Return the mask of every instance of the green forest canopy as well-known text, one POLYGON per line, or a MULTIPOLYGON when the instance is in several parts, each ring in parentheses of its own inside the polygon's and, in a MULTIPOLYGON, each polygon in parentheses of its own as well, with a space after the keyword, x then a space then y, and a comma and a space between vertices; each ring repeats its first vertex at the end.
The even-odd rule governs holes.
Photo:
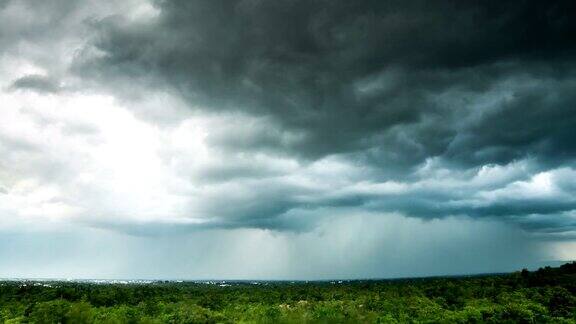
POLYGON ((414 279, 305 282, 238 282, 226 283, 176 282, 160 281, 148 283, 116 284, 81 282, 31 281, 0 281, 0 322, 7 323, 276 323, 308 322, 345 323, 371 322, 390 323, 576 323, 576 261, 556 268, 546 267, 532 272, 525 270, 509 274, 443 278, 420 278, 414 279))

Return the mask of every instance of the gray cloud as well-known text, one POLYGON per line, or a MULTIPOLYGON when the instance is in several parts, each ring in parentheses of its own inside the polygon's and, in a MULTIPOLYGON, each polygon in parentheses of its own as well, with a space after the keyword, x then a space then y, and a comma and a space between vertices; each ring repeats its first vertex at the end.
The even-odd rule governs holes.
MULTIPOLYGON (((374 164, 413 166, 432 156, 441 156, 471 163, 505 163, 560 146, 569 149, 565 134, 554 133, 555 120, 543 121, 542 117, 563 119, 563 130, 575 125, 569 108, 573 105, 574 80, 573 55, 575 48, 570 36, 576 29, 568 14, 574 5, 568 1, 542 2, 520 1, 503 4, 493 1, 476 4, 457 4, 451 1, 376 1, 353 4, 343 1, 283 1, 272 3, 260 1, 164 1, 159 4, 161 18, 149 25, 131 24, 119 19, 106 19, 97 24, 100 31, 93 45, 105 55, 81 64, 85 74, 117 78, 157 79, 158 84, 173 86, 191 103, 209 110, 239 111, 269 117, 276 127, 302 135, 298 141, 289 143, 275 142, 276 149, 314 159, 331 154, 369 150, 395 152, 376 155, 374 164), (459 129, 457 123, 473 114, 465 107, 474 105, 488 91, 502 91, 511 86, 513 98, 494 113, 499 125, 482 116, 469 122, 468 127, 484 130, 482 134, 459 129), (516 112, 527 101, 539 107, 526 117, 525 124, 539 123, 538 128, 521 127, 523 131, 497 138, 493 132, 515 123, 516 112), (458 90, 464 92, 468 102, 440 103, 433 98, 458 90), (505 81, 523 78, 533 82, 532 89, 523 89, 505 81), (452 143, 462 138, 469 142, 452 150, 452 143), (469 161, 467 148, 473 149, 478 156, 469 161), (409 137, 412 145, 408 146, 398 137, 409 137)), ((260 134, 250 144, 254 149, 266 144, 266 134, 260 134)))
POLYGON ((47 276, 301 278, 395 276, 504 271, 537 264, 541 260, 574 258, 576 227, 576 150, 573 132, 576 127, 576 42, 575 2, 567 0, 543 1, 528 0, 467 2, 447 0, 374 1, 316 0, 178 0, 72 1, 0 0, 0 243, 0 266, 0 275, 47 276))
POLYGON ((55 93, 61 90, 60 84, 56 81, 44 76, 38 75, 29 75, 22 77, 13 82, 10 88, 13 90, 21 89, 24 90, 29 90, 33 91, 51 93, 55 93))
MULTIPOLYGON (((456 215, 496 218, 516 222, 532 232, 554 223, 554 231, 573 230, 565 215, 576 209, 573 187, 561 187, 553 194, 523 195, 538 174, 573 173, 576 149, 572 136, 576 123, 576 71, 574 34, 576 26, 569 13, 576 9, 572 1, 486 1, 479 3, 444 1, 369 1, 358 3, 346 1, 188 1, 168 0, 155 3, 160 15, 147 22, 133 22, 118 16, 92 22, 94 34, 84 53, 100 52, 99 56, 79 54, 73 66, 74 73, 120 95, 160 88, 180 96, 197 113, 215 116, 247 116, 237 123, 225 118, 213 125, 205 140, 227 162, 196 170, 196 180, 217 187, 201 202, 190 202, 219 226, 294 229, 287 217, 296 210, 350 206, 425 218, 435 218, 456 215), (329 175, 347 179, 318 189, 288 179, 296 173, 314 167, 336 155, 357 174, 350 176, 337 172, 329 175), (530 165, 521 178, 489 183, 491 187, 464 183, 480 177, 480 170, 500 167, 514 173, 517 165, 530 165), (244 162, 261 154, 296 160, 299 167, 280 170, 244 162), (393 193, 365 192, 351 189, 359 183, 385 184, 394 182, 409 189, 393 193), (424 171, 433 160, 432 175, 424 171), (441 179, 454 185, 446 188, 441 179)), ((320 183, 327 179, 317 174, 305 180, 320 183)), ((562 180, 552 176, 552 187, 562 180)))
POLYGON ((13 71, 4 81, 12 91, 14 110, 2 112, 21 126, 0 129, 0 151, 13 166, 2 166, 16 177, 2 187, 13 193, 10 210, 23 210, 15 202, 51 189, 41 204, 66 207, 74 222, 150 234, 149 225, 175 232, 197 228, 255 228, 296 231, 312 230, 323 220, 308 213, 326 208, 346 208, 432 219, 454 216, 497 219, 515 224, 531 232, 572 232, 575 184, 568 179, 574 175, 576 146, 571 138, 576 121, 575 24, 569 13, 575 10, 572 1, 489 1, 466 3, 445 0, 429 1, 271 1, 167 0, 150 3, 136 0, 120 4, 60 1, 35 7, 33 1, 9 1, 0 12, 10 30, 1 32, 6 57, 25 60, 31 68, 13 71), (63 91, 59 79, 71 90, 63 91), (23 23, 19 16, 33 17, 23 23))

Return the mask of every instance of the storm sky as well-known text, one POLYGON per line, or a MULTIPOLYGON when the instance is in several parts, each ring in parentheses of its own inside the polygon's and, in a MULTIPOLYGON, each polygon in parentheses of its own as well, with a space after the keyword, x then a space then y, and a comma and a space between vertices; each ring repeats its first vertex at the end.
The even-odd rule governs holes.
POLYGON ((536 1, 376 0, 122 0, 0 0, 0 277, 230 279, 305 279, 398 277, 510 271, 576 257, 576 2, 569 0, 536 1))

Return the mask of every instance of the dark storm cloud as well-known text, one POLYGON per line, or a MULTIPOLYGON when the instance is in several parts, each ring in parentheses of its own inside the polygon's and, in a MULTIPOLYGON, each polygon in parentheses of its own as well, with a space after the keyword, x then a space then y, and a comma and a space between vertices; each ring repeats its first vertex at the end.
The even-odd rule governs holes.
POLYGON ((545 260, 573 258, 576 233, 576 41, 575 1, 341 0, 0 0, 0 268, 6 276, 58 277, 312 279, 424 275, 512 271, 545 260))
MULTIPOLYGON (((162 13, 159 23, 147 28, 111 19, 100 24, 101 33, 96 46, 107 54, 92 64, 111 72, 140 76, 151 74, 179 89, 192 103, 215 109, 241 110, 273 117, 282 127, 306 132, 307 136, 290 150, 312 157, 378 146, 372 137, 394 131, 394 126, 419 125, 430 118, 451 123, 451 111, 438 106, 428 97, 456 87, 469 90, 472 94, 488 90, 498 81, 514 73, 538 74, 537 66, 558 66, 558 73, 547 76, 553 80, 567 74, 562 65, 572 60, 576 47, 573 41, 576 25, 570 14, 576 10, 573 1, 556 1, 546 2, 526 1, 466 3, 454 1, 368 1, 352 3, 348 1, 164 1, 159 3, 162 13)), ((425 156, 442 154, 456 134, 448 125, 434 125, 441 130, 434 131, 425 125, 416 139, 427 151, 419 155, 405 157, 419 162, 425 156)), ((539 130, 518 135, 517 140, 502 143, 504 148, 539 137, 551 129, 541 126, 539 130)), ((564 118, 570 111, 564 103, 552 117, 564 118)), ((513 124, 516 114, 503 112, 502 124, 513 124)), ((510 159, 505 152, 486 160, 510 159)), ((533 99, 542 101, 546 93, 534 93, 533 99)), ((559 145, 563 138, 551 138, 551 146, 559 145)), ((526 154, 526 150, 509 156, 526 154)), ((563 91, 575 90, 572 85, 563 91)), ((395 143, 384 143, 396 148, 395 143)), ((479 147, 485 149, 489 142, 479 147)))
MULTIPOLYGON (((484 165, 504 165, 525 160, 533 161, 533 174, 555 168, 574 166, 576 143, 573 139, 576 126, 576 26, 574 1, 350 1, 167 0, 156 2, 161 15, 151 23, 133 22, 114 16, 93 23, 97 31, 92 43, 76 60, 75 72, 123 92, 137 80, 146 86, 175 90, 193 107, 207 113, 239 113, 266 118, 270 127, 254 128, 252 134, 214 130, 207 138, 207 142, 231 152, 252 152, 269 151, 298 158, 306 164, 337 153, 375 170, 373 181, 397 180, 409 183, 418 179, 414 171, 433 158, 439 165, 452 170, 477 170, 484 165), (99 55, 84 55, 96 51, 99 55)), ((296 192, 273 189, 274 197, 265 194, 267 188, 255 190, 254 201, 238 203, 239 223, 257 227, 300 206, 376 206, 377 210, 395 211, 426 218, 453 215, 508 217, 565 213, 575 209, 574 199, 553 198, 538 199, 529 198, 484 200, 479 204, 473 201, 474 188, 460 195, 457 189, 439 193, 434 187, 398 196, 352 194, 346 197, 319 199, 312 203, 304 203, 296 192)), ((231 168, 229 174, 206 175, 219 181, 255 176, 254 168, 231 168)))
POLYGON ((506 163, 511 160, 523 158, 528 155, 540 158, 542 162, 565 162, 574 158, 576 151, 576 146, 574 142, 574 128, 576 124, 576 79, 562 80, 543 79, 541 82, 523 87, 513 92, 511 96, 498 105, 498 110, 485 114, 471 127, 460 134, 459 138, 453 141, 452 145, 446 155, 452 158, 457 158, 478 164, 484 162, 506 163))

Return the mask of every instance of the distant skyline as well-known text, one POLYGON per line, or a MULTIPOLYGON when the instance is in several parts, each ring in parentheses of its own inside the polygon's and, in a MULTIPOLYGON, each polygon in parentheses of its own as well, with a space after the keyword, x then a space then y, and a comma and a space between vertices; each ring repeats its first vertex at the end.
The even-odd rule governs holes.
POLYGON ((98 0, 0 0, 0 277, 163 279, 327 279, 384 278, 502 272, 534 267, 552 260, 576 260, 576 1, 545 1, 349 0, 98 0))

